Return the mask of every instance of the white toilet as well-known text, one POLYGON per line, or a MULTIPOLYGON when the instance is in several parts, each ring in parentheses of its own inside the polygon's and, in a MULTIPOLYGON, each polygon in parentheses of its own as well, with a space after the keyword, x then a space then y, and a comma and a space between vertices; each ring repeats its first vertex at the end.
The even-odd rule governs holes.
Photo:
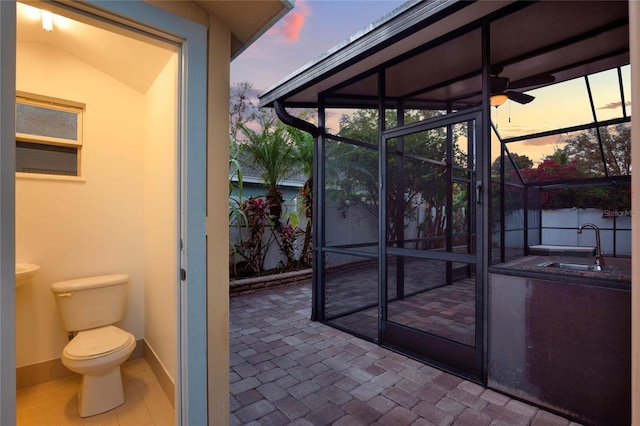
POLYGON ((112 325, 123 317, 125 305, 125 286, 129 278, 127 274, 112 274, 52 283, 51 289, 55 296, 57 305, 61 313, 65 329, 75 335, 65 347, 61 359, 63 364, 72 371, 83 375, 78 394, 78 410, 81 417, 93 416, 112 409, 124 403, 124 396, 120 366, 134 350, 136 343, 133 335, 112 325))

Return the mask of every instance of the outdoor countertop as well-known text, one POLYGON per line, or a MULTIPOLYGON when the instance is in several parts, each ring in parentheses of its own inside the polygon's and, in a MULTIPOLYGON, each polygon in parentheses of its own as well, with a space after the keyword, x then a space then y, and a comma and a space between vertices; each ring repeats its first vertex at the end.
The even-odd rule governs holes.
POLYGON ((507 275, 519 276, 580 284, 601 286, 627 290, 631 290, 631 258, 619 258, 605 257, 605 266, 602 271, 578 271, 539 266, 546 262, 576 263, 589 264, 594 262, 594 258, 562 256, 547 256, 535 255, 520 257, 501 264, 494 265, 489 268, 489 272, 507 275))

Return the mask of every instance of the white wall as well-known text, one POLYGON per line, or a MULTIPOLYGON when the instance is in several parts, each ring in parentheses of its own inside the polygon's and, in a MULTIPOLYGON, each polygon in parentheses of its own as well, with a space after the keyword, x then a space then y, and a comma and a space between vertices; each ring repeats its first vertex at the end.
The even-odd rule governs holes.
POLYGON ((160 359, 171 378, 175 381, 177 370, 177 306, 178 264, 177 251, 178 241, 177 210, 176 123, 177 81, 177 53, 168 63, 147 92, 144 101, 144 234, 144 265, 145 339, 156 355, 160 359))
MULTIPOLYGON (((130 275, 127 308, 123 321, 118 325, 140 339, 145 337, 145 269, 149 270, 149 263, 165 255, 145 250, 145 232, 154 229, 145 223, 147 218, 157 216, 153 209, 161 202, 156 198, 145 196, 145 151, 145 124, 152 120, 145 112, 150 103, 143 95, 62 50, 38 44, 20 43, 17 50, 17 90, 84 103, 86 107, 84 119, 84 143, 81 154, 83 181, 48 180, 18 178, 16 182, 16 261, 36 263, 42 267, 32 282, 16 289, 16 366, 20 367, 60 357, 67 339, 49 286, 56 281, 108 273, 123 272, 130 275)), ((160 130, 169 120, 161 119, 153 125, 160 130)), ((174 188, 164 188, 166 195, 171 193, 174 188)))

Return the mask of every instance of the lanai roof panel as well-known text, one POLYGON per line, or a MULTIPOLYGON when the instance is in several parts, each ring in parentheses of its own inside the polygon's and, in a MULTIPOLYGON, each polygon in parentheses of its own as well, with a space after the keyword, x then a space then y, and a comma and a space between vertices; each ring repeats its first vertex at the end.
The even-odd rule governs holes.
MULTIPOLYGON (((557 82, 629 63, 627 2, 511 2, 490 1, 466 2, 441 0, 406 4, 383 19, 270 88, 261 97, 261 105, 267 106, 279 99, 289 106, 316 106, 319 93, 328 93, 327 106, 345 107, 377 106, 378 82, 373 72, 381 66, 387 67, 385 95, 390 104, 403 96, 407 107, 442 108, 446 102, 452 102, 454 109, 475 105, 481 101, 481 41, 478 19, 491 15, 491 47, 492 63, 502 69, 500 75, 515 81, 552 73, 557 82)), ((537 84, 522 89, 528 91, 541 85, 537 84)))

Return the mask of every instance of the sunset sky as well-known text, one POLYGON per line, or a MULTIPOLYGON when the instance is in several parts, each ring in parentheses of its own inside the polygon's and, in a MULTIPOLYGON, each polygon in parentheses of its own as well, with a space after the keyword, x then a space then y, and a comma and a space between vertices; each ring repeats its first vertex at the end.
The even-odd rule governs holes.
POLYGON ((296 0, 295 7, 278 23, 233 61, 231 65, 231 83, 249 82, 260 92, 283 79, 307 63, 311 62, 336 45, 344 41, 403 4, 405 0, 296 0))
MULTIPOLYGON (((255 92, 260 93, 286 78, 306 64, 313 62, 333 47, 344 42, 404 4, 406 0, 296 0, 294 9, 231 63, 231 85, 241 82, 250 82, 255 92)), ((538 132, 591 122, 593 117, 589 106, 584 78, 551 87, 527 92, 536 97, 536 101, 523 106, 510 101, 496 109, 492 109, 492 118, 502 137, 508 137, 538 132)), ((615 69, 590 78, 593 89, 600 95, 596 100, 597 115, 600 120, 621 116, 618 84, 615 69)), ((557 135, 513 144, 511 148, 529 156, 536 164, 564 143, 557 135)), ((625 99, 630 99, 629 67, 622 68, 625 82, 625 99)), ((336 128, 339 115, 327 118, 336 128)))

